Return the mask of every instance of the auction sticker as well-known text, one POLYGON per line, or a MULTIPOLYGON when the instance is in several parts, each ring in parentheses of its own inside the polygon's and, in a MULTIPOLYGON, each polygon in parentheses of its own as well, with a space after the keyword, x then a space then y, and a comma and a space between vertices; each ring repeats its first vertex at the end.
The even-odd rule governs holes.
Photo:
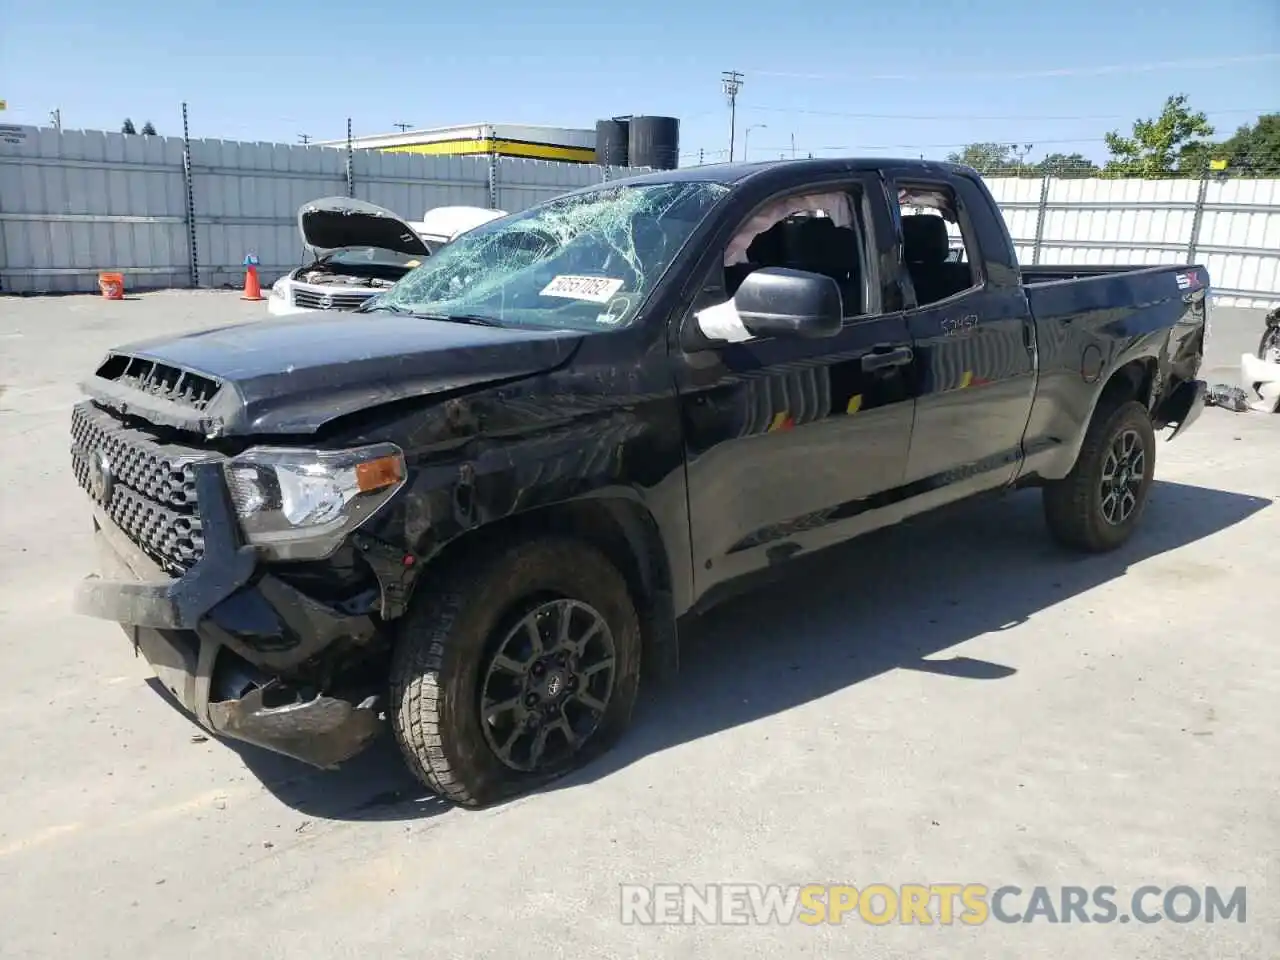
POLYGON ((587 301, 604 304, 610 300, 623 285, 623 280, 610 278, 566 275, 558 275, 541 292, 541 296, 546 296, 587 301))

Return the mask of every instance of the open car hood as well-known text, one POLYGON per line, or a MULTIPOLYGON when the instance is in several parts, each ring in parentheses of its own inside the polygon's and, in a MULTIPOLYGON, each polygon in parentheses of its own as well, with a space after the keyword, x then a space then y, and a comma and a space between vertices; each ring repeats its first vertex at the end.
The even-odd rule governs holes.
POLYGON ((410 256, 425 257, 431 253, 422 239, 409 224, 388 210, 358 199, 336 196, 318 199, 304 204, 298 211, 299 230, 304 242, 320 259, 343 248, 360 247, 374 247, 410 256))

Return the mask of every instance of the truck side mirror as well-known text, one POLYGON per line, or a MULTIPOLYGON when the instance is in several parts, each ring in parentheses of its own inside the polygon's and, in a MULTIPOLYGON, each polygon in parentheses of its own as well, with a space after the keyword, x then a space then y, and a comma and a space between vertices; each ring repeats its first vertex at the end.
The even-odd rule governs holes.
POLYGON ((835 336, 842 328, 843 306, 840 288, 834 279, 820 274, 780 267, 769 267, 755 270, 746 277, 733 298, 733 305, 743 325, 752 336, 814 339, 835 336))

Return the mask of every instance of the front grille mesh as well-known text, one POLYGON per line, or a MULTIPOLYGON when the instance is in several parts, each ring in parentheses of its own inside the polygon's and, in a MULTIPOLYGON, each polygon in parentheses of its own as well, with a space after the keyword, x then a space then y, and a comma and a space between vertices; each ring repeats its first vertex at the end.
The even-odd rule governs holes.
POLYGON ((198 506, 193 465, 212 456, 206 451, 163 444, 142 431, 126 428, 116 419, 86 401, 73 408, 71 431, 72 468, 78 485, 94 498, 96 462, 107 463, 112 479, 109 497, 101 506, 113 522, 152 559, 170 574, 179 575, 203 557, 204 539, 198 506))
POLYGON ((294 288, 294 305, 311 309, 351 310, 359 306, 365 301, 376 294, 376 290, 371 290, 367 293, 347 294, 326 294, 302 288, 294 288), (327 296, 331 298, 331 304, 327 306, 322 306, 322 300, 327 296))

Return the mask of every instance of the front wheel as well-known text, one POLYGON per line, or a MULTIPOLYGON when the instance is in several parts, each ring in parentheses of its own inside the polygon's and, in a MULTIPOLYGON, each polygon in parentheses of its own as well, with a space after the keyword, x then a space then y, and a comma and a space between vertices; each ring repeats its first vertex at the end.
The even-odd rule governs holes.
POLYGON ((1115 550, 1131 537, 1143 514, 1154 477, 1155 455, 1155 435, 1148 411, 1140 402, 1128 401, 1108 411, 1099 411, 1091 422, 1075 466, 1065 479, 1046 484, 1043 494, 1046 519, 1051 533, 1057 541, 1071 548, 1095 553, 1115 550))
POLYGON ((437 794, 465 806, 480 806, 515 795, 577 767, 609 747, 628 723, 638 692, 641 634, 636 610, 623 577, 601 552, 575 540, 547 539, 524 542, 470 563, 416 603, 406 618, 392 662, 393 732, 411 770, 437 794))

